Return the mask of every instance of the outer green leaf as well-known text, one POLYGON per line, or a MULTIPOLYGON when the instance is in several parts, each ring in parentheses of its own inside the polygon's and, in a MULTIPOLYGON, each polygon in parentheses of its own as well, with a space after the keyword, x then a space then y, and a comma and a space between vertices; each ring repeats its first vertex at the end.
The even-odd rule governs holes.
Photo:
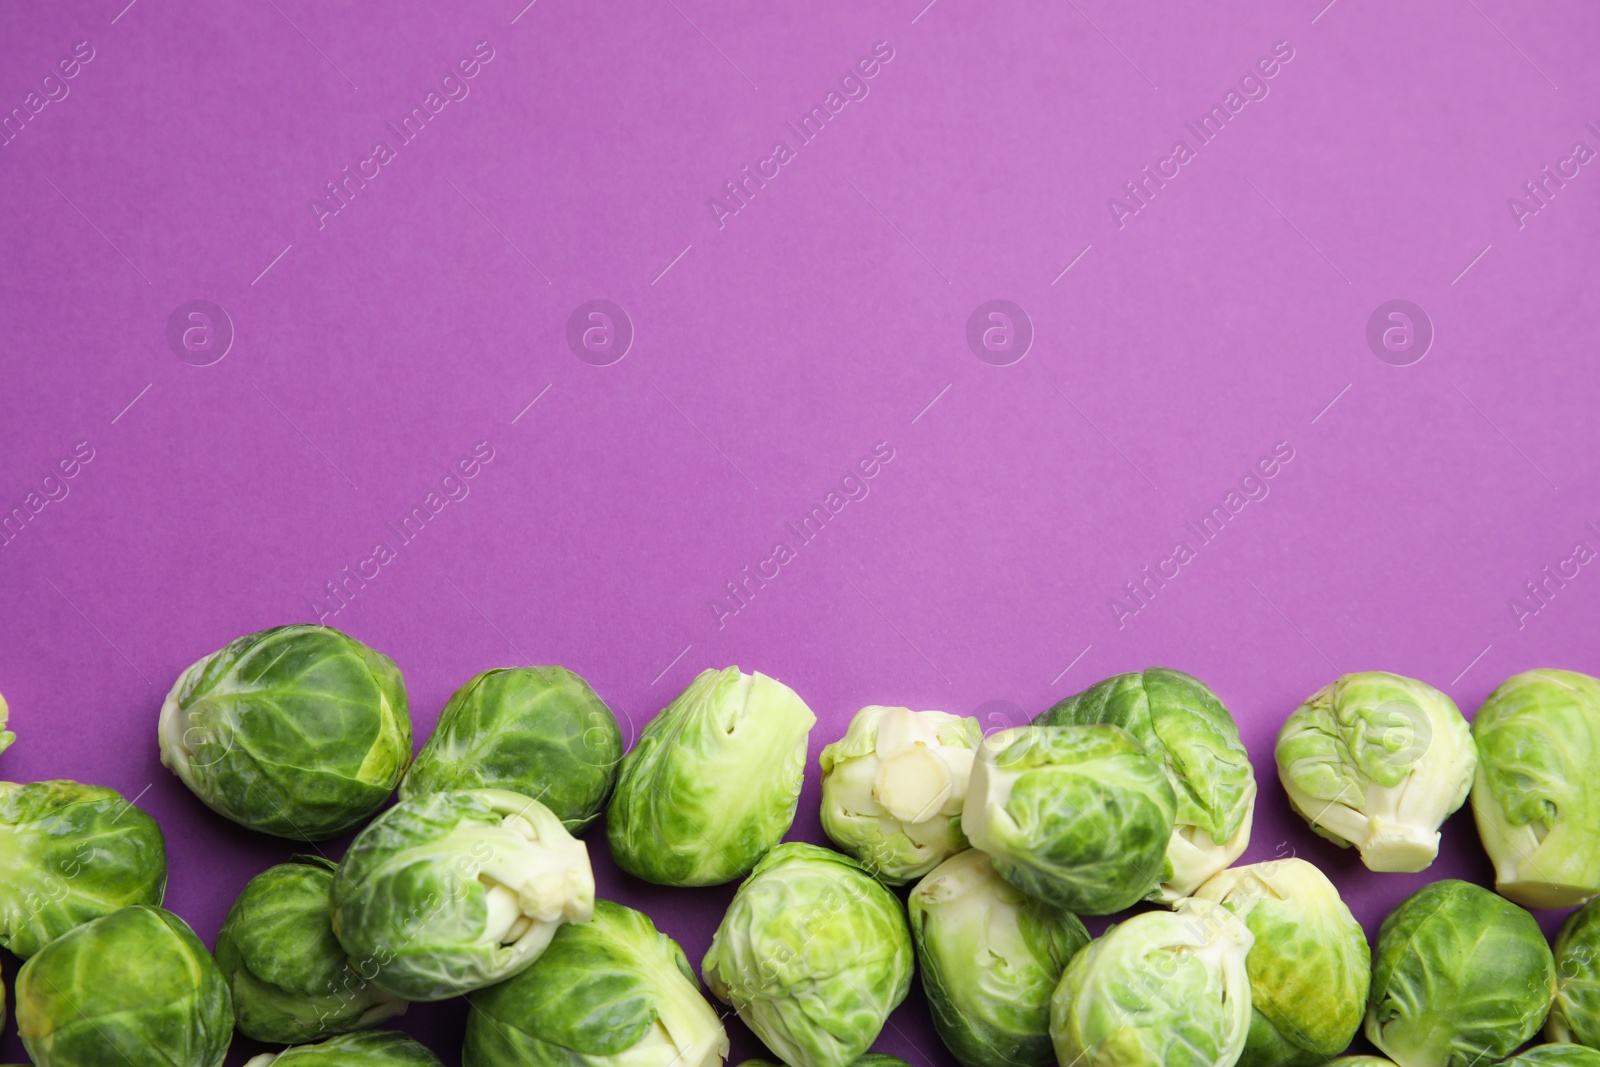
POLYGON ((248 1061, 244 1067, 387 1067, 443 1067, 442 1062, 423 1046, 403 1034, 391 1032, 368 1032, 338 1036, 319 1044, 305 1045, 276 1054, 263 1054, 248 1061))
POLYGON ((1573 1042, 1600 1048, 1600 902, 1592 902, 1568 916, 1554 941, 1557 989, 1545 1030, 1547 1038, 1553 1042, 1573 1042))
POLYGON ((1564 1043, 1550 1043, 1535 1046, 1503 1061, 1500 1067, 1600 1067, 1600 1051, 1580 1044, 1564 1043))

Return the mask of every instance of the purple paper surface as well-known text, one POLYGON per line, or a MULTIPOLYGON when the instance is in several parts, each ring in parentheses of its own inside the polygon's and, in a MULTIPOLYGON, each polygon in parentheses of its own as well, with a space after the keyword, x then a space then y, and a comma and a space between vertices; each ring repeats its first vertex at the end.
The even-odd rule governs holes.
MULTIPOLYGON (((819 714, 795 838, 819 841, 817 753, 864 703, 940 708, 1011 726, 1109 673, 1162 663, 1208 680, 1238 718, 1262 787, 1248 862, 1294 851, 1327 869, 1371 934, 1392 905, 1431 879, 1490 877, 1468 813, 1447 823, 1441 859, 1424 875, 1373 875, 1290 813, 1270 758, 1278 725, 1301 699, 1346 670, 1391 669, 1438 684, 1470 714, 1501 678, 1540 665, 1600 673, 1595 426, 1600 8, 1580 2, 1301 0, 1226 5, 841 3, 759 8, 694 0, 376 5, 115 0, 0 8, 0 384, 0 516, 16 515, 0 536, 0 679, 20 741, 0 759, 6 779, 76 778, 116 787, 161 821, 172 853, 169 904, 209 942, 245 881, 296 850, 214 817, 159 765, 154 726, 162 696, 183 667, 243 632, 318 618, 386 652, 406 672, 419 746, 452 689, 489 666, 557 662, 586 676, 634 734, 700 669, 738 664, 792 684, 819 714), (475 477, 449 477, 477 449, 475 477)), ((661 890, 618 875, 597 827, 587 835, 603 895, 644 909, 698 961, 733 889, 661 890)), ((923 1067, 950 1065, 915 990, 876 1046, 923 1067)), ((455 1064, 465 1005, 415 1007, 402 1025, 455 1064)), ((731 1016, 736 1058, 759 1049, 731 1016)), ((10 1021, 0 1059, 23 1056, 10 1021)))

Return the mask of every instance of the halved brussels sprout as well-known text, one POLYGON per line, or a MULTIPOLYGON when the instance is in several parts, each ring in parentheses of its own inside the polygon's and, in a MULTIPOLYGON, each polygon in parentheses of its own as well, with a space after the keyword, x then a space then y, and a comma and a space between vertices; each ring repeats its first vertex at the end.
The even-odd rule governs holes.
POLYGON ((1546 1037, 1553 1042, 1571 1042, 1600 1048, 1600 902, 1592 902, 1568 916, 1561 927, 1554 942, 1557 988, 1545 1030, 1546 1037))
POLYGON ((319 857, 296 857, 293 862, 274 866, 251 880, 232 906, 217 937, 215 958, 230 986, 239 1031, 256 1040, 287 1044, 306 1042, 341 1033, 369 1028, 406 1010, 406 1002, 368 982, 352 968, 332 928, 329 907, 335 864, 319 857))
POLYGON ((1052 998, 1051 1031, 1059 1064, 1114 1064, 1118 1067, 1232 1067, 1244 1047, 1251 1018, 1251 996, 1246 960, 1254 935, 1225 908, 1208 901, 1187 898, 1177 902, 1175 912, 1146 911, 1112 927, 1074 956, 1052 998))
POLYGON ((607 834, 612 856, 624 871, 654 883, 679 886, 719 885, 745 874, 786 833, 792 823, 804 774, 808 735, 816 717, 794 690, 763 674, 742 674, 737 667, 704 671, 642 730, 637 746, 624 758, 607 814, 607 834))
POLYGON ((808 844, 789 842, 770 850, 735 894, 704 959, 701 970, 712 993, 734 1008, 749 1028, 790 1067, 846 1067, 869 1049, 891 1012, 908 993, 914 958, 903 907, 895 896, 851 858, 808 844))
POLYGON ((1250 761, 1234 719, 1212 690, 1195 677, 1169 668, 1153 668, 1114 676, 1060 702, 1036 718, 1034 724, 1052 726, 1109 723, 1126 729, 1164 766, 1177 798, 1176 820, 1167 849, 1162 884, 1151 898, 1167 904, 1189 895, 1207 879, 1236 860, 1248 846, 1257 789, 1250 761))
POLYGON ((1418 872, 1428 867, 1438 853, 1439 825, 1465 801, 1478 762, 1470 728, 1451 698, 1423 682, 1384 671, 1344 675, 1312 696, 1286 720, 1275 747, 1279 775, 1293 807, 1318 834, 1345 847, 1356 846, 1366 867, 1378 872, 1418 872))
POLYGON ((679 946, 640 912, 609 901, 596 900, 592 921, 562 927, 537 962, 514 978, 474 994, 463 1053, 463 1067, 720 1067, 728 1054, 728 1038, 718 1016, 701 994, 695 975, 679 946))
POLYGON ((1555 963, 1538 924, 1528 912, 1486 889, 1455 879, 1430 884, 1407 898, 1384 920, 1378 935, 1365 1032, 1369 1040, 1402 1067, 1465 1067, 1506 1057, 1537 1032, 1550 1007, 1555 988, 1555 963))
POLYGON ((158 908, 135 904, 80 926, 47 944, 21 968, 16 981, 18 1034, 37 1067, 220 1067, 231 1043, 234 1021, 228 988, 209 953, 182 918, 158 908))
POLYGON ((1535 1046, 1502 1061, 1500 1067, 1600 1067, 1600 1051, 1584 1045, 1568 1043, 1548 1043, 1535 1046))
POLYGON ((1486 851, 1495 864, 1497 892, 1529 908, 1563 908, 1578 905, 1600 893, 1600 776, 1594 772, 1600 757, 1600 680, 1571 671, 1535 670, 1513 676, 1493 691, 1477 713, 1471 726, 1479 760, 1471 796, 1474 815, 1486 851))
POLYGON ((505 789, 535 797, 559 817, 570 832, 577 833, 597 819, 612 788, 623 753, 623 736, 611 711, 584 679, 562 666, 495 669, 478 674, 452 696, 399 788, 402 800, 422 793, 484 788, 505 789))
POLYGON ((1293 857, 1222 871, 1203 885, 1194 896, 1224 905, 1246 924, 1255 940, 1247 958, 1253 1009, 1248 1037, 1239 1064, 1243 1067, 1295 1067, 1319 1065, 1346 1049, 1361 1026, 1370 981, 1371 953, 1363 931, 1327 877, 1311 863, 1293 857))
POLYGON ((355 968, 381 988, 411 1001, 435 1001, 461 995, 513 977, 535 961, 563 922, 586 922, 593 912, 594 882, 584 843, 573 839, 553 813, 533 799, 501 789, 422 794, 388 810, 356 836, 336 874, 331 892, 332 928, 355 968))
POLYGON ((331 838, 367 819, 389 798, 411 758, 411 728, 403 679, 393 661, 335 629, 309 624, 280 627, 241 637, 189 667, 178 679, 161 709, 159 735, 162 760, 209 808, 249 828, 286 838, 315 841, 331 838))
POLYGON ((46 781, 24 785, 0 782, 0 946, 26 960, 52 940, 85 923, 134 904, 159 905, 163 899, 168 873, 163 834, 155 821, 112 789, 68 781, 46 781))
POLYGON ((430 1051, 409 1037, 396 1032, 367 1032, 337 1036, 322 1043, 291 1048, 279 1053, 262 1054, 247 1061, 244 1067, 314 1067, 325 1064, 329 1067, 443 1067, 442 1062, 430 1051))
POLYGON ((843 851, 853 856, 888 885, 898 885, 926 874, 950 855, 968 846, 959 826, 971 765, 982 735, 978 720, 937 711, 914 712, 907 708, 867 706, 854 716, 844 737, 824 748, 819 759, 823 774, 821 819, 826 834, 843 851))
POLYGON ((1050 999, 1069 960, 1091 940, 1081 921, 1069 912, 1027 896, 996 873, 987 854, 971 848, 947 859, 919 882, 908 897, 910 924, 925 992, 936 1029, 949 1050, 967 1067, 1051 1067, 1055 1062, 1049 1031, 1050 999))
POLYGON ((1160 881, 1177 808, 1174 791, 1162 766, 1129 732, 1110 724, 1087 726, 1029 726, 998 731, 984 740, 972 770, 962 825, 973 846, 989 854, 996 872, 1026 893, 1078 914, 1107 914, 1127 908, 1152 892, 1160 881))

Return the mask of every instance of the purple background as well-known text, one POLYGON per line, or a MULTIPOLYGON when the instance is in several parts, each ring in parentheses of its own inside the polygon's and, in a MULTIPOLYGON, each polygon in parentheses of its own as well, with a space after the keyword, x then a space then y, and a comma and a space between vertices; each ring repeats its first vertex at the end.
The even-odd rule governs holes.
MULTIPOLYGON (((16 108, 81 40, 95 56, 0 152, 1 514, 21 506, 80 441, 94 456, 0 551, 0 682, 21 740, 0 762, 7 779, 76 778, 115 786, 163 822, 172 852, 169 904, 209 940, 248 877, 294 850, 213 817, 157 761, 156 709, 181 668, 244 631, 319 617, 313 602, 481 441, 494 460, 329 621, 394 657, 407 674, 419 745, 453 687, 490 665, 559 662, 587 676, 634 732, 701 668, 737 664, 790 682, 819 713, 796 837, 819 841, 815 755, 866 702, 949 709, 1008 726, 1112 672, 1166 663, 1206 678, 1237 715, 1262 780, 1251 861, 1291 848, 1327 868, 1370 931, 1399 899, 1434 877, 1489 874, 1468 815, 1449 823, 1442 859, 1423 876, 1371 875, 1292 816, 1270 768, 1276 727, 1299 700, 1344 670, 1390 668, 1439 684, 1469 713, 1505 675, 1539 665, 1599 673, 1600 578, 1585 568, 1520 625, 1509 599, 1596 534, 1594 318, 1600 167, 1586 166, 1520 227, 1506 201, 1582 142, 1600 149, 1599 8, 1580 2, 1305 0, 1160 7, 1098 0, 996 5, 950 0, 758 7, 705 0, 470 0, 453 11, 281 1, 98 0, 0 9, 0 112, 16 108), (1170 147, 1280 40, 1294 59, 1121 229, 1107 201, 1170 147), (310 203, 483 40, 495 58, 321 229, 310 203), (1131 619, 1108 605, 1214 504, 1281 441, 1294 460, 1131 619), (204 368, 179 361, 165 339, 169 314, 193 298, 224 307, 237 334, 225 359, 204 368), (1396 297, 1419 303, 1438 333, 1425 359, 1397 368, 1368 351, 1368 315, 1396 297), (990 298, 1020 304, 1037 332, 1025 359, 997 368, 967 349, 967 316, 990 298), (567 316, 591 298, 625 308, 637 338, 615 366, 580 362, 565 343, 567 316), (881 440, 894 456, 811 544, 785 531, 881 440), (787 129, 881 40, 894 55, 811 145, 787 129), (707 201, 781 138, 798 154, 721 228, 707 201), (721 625, 711 600, 783 539, 797 556, 721 625)), ((602 893, 648 910, 697 962, 733 888, 663 891, 619 877, 591 831, 602 893)), ((948 1064, 915 993, 877 1045, 922 1067, 948 1064)), ((404 1023, 452 1063, 466 1010, 460 1003, 416 1008, 404 1023)), ((0 1058, 22 1055, 9 1027, 0 1058)))

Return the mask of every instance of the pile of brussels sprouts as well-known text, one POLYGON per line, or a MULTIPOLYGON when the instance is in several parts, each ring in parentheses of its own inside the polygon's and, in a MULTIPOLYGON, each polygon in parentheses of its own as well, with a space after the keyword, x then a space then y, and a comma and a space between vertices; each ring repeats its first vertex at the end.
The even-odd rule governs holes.
MULTIPOLYGON (((25 961, 15 980, 17 1028, 37 1067, 220 1067, 236 1032, 285 1049, 252 1059, 251 1067, 425 1067, 441 1061, 408 1036, 378 1028, 416 1002, 469 997, 464 1067, 722 1067, 730 1042, 700 980, 788 1067, 905 1067, 869 1049, 918 974, 939 1036, 963 1067, 1314 1067, 1341 1056, 1359 1031, 1389 1058, 1344 1057, 1347 1067, 1600 1066, 1600 901, 1600 790, 1600 681, 1577 673, 1537 669, 1506 680, 1468 723, 1448 696, 1421 682, 1382 671, 1342 676, 1291 713, 1277 738, 1276 768, 1291 803, 1317 833, 1358 852, 1373 872, 1419 872, 1435 859, 1442 822, 1470 797, 1499 892, 1449 879, 1415 892, 1383 921, 1374 951, 1327 876, 1295 856, 1235 868, 1249 842, 1257 783, 1231 713, 1202 681, 1169 668, 1117 675, 1055 705, 1026 726, 984 734, 973 717, 869 705, 821 752, 823 828, 838 851, 783 840, 795 817, 815 714, 791 688, 756 672, 706 670, 649 723, 628 753, 613 713, 582 678, 558 666, 486 670, 453 694, 414 761, 406 687, 393 661, 338 631, 299 624, 246 635, 182 673, 159 713, 161 759, 207 806, 244 827, 304 843, 308 851, 251 879, 228 913, 212 952, 163 903, 167 861, 160 827, 113 790, 70 782, 0 783, 0 945, 25 961), (583 831, 603 814, 609 851, 623 871, 662 886, 709 886, 742 879, 698 971, 646 914, 597 898, 583 831), (1575 907, 1551 949, 1527 908, 1575 907), (337 863, 315 845, 366 823, 337 863), (1138 908, 1095 939, 1080 921, 1138 908), (1549 1043, 1520 1051, 1542 1028, 1549 1043)), ((13 741, 0 700, 0 750, 13 741)))

